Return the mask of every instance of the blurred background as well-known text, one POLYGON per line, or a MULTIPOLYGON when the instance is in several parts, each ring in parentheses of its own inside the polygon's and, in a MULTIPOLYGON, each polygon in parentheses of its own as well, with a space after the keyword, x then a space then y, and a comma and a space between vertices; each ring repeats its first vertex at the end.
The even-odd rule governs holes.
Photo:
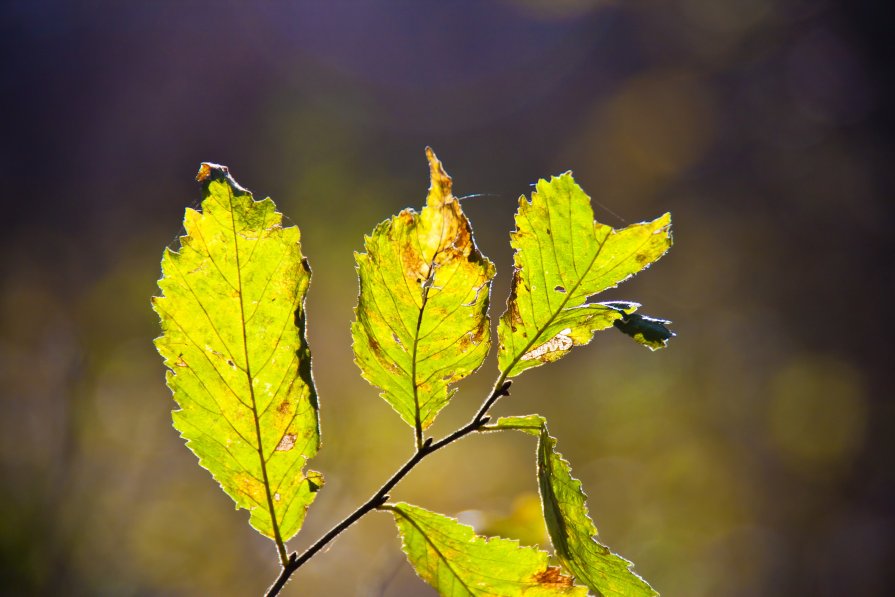
MULTIPOLYGON (((201 160, 223 163, 259 197, 270 195, 300 229, 315 274, 306 305, 325 445, 312 464, 328 481, 291 549, 301 550, 373 492, 412 452, 412 433, 360 377, 352 361, 349 327, 358 290, 352 254, 375 224, 404 207, 422 205, 428 184, 423 147, 431 144, 454 179, 456 195, 487 193, 464 201, 481 249, 498 265, 491 315, 502 313, 511 275, 509 238, 516 201, 537 179, 571 169, 595 201, 596 218, 617 227, 673 211, 676 246, 659 264, 604 297, 640 301, 646 313, 673 320, 677 336, 666 351, 650 353, 612 329, 556 364, 523 374, 495 414, 544 414, 586 491, 602 539, 666 596, 890 595, 895 557, 895 415, 891 381, 893 324, 883 313, 893 299, 891 80, 888 11, 871 3, 794 0, 532 0, 356 2, 4 2, 0 8, 0 180, 3 190, 0 292, 0 593, 12 595, 258 595, 279 573, 274 545, 254 532, 170 426, 171 397, 152 340, 160 331, 151 306, 163 247, 176 243, 185 207, 198 205, 200 187, 192 180, 201 160)), ((431 458, 392 492, 394 498, 460 517, 478 529, 548 546, 538 507, 532 437, 503 434, 468 438, 431 458)), ((295 575, 284 595, 432 596, 404 562, 390 516, 373 513, 295 575)), ((439 417, 432 431, 438 437, 470 418, 497 376, 494 354, 439 417)))

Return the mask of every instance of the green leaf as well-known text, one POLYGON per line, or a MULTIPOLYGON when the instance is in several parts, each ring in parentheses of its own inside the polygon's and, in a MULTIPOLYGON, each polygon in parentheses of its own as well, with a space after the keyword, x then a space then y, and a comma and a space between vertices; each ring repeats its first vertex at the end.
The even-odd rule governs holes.
POLYGON ((515 220, 517 229, 511 234, 511 244, 515 250, 514 259, 515 270, 511 294, 498 326, 499 348, 498 361, 500 370, 511 378, 525 370, 561 358, 574 346, 589 344, 594 332, 612 326, 615 321, 636 309, 636 303, 587 303, 588 298, 622 282, 659 259, 671 247, 670 213, 650 222, 635 224, 619 230, 594 221, 590 199, 575 182, 569 172, 548 181, 540 180, 529 202, 521 197, 515 220))
POLYGON ((597 529, 588 514, 586 499, 579 480, 572 477, 570 464, 555 450, 556 441, 543 426, 539 437, 538 454, 538 476, 546 523, 557 557, 566 569, 598 595, 603 597, 618 596, 632 597, 658 595, 656 591, 631 569, 633 563, 613 553, 605 546, 597 541, 597 529))
POLYGON ((370 236, 365 237, 365 253, 355 254, 360 281, 360 294, 352 330, 355 359, 365 379, 382 390, 382 396, 416 432, 418 445, 422 439, 422 430, 429 426, 454 393, 450 386, 475 371, 482 363, 490 347, 490 328, 487 313, 491 281, 495 272, 492 264, 475 246, 470 225, 451 189, 452 182, 431 150, 427 148, 431 182, 426 205, 419 214, 409 209, 378 225, 370 236))
POLYGON ((306 462, 319 448, 318 406, 305 330, 304 302, 311 271, 302 256, 298 227, 282 227, 282 217, 271 200, 254 201, 251 194, 237 184, 222 165, 203 164, 197 178, 203 185, 202 211, 186 210, 180 251, 166 249, 162 261, 161 297, 153 297, 153 305, 161 320, 163 334, 155 343, 166 362, 168 384, 180 409, 173 412, 174 423, 189 447, 237 505, 250 511, 250 524, 262 534, 275 540, 283 558, 285 554, 282 544, 300 529, 307 509, 324 480, 318 472, 302 472, 306 462))
POLYGON ((543 416, 532 414, 533 415, 500 417, 496 422, 483 427, 486 431, 509 430, 517 430, 525 432, 538 437, 546 425, 546 420, 543 416))
POLYGON ((615 554, 597 540, 597 529, 589 516, 584 493, 580 481, 572 477, 570 464, 555 449, 557 440, 549 435, 544 417, 537 415, 527 415, 501 418, 484 428, 491 431, 512 429, 538 436, 538 476, 541 498, 548 530, 557 557, 565 569, 597 595, 603 597, 648 597, 658 595, 655 590, 631 569, 633 563, 615 554))
POLYGON ((494 537, 490 538, 476 535, 472 527, 460 524, 457 520, 405 503, 384 506, 393 513, 402 539, 403 550, 419 576, 444 596, 453 597, 480 596, 539 596, 572 595, 582 597, 587 594, 585 588, 573 586, 572 578, 562 575, 556 567, 548 566, 548 553, 532 547, 521 547, 517 541, 494 537))

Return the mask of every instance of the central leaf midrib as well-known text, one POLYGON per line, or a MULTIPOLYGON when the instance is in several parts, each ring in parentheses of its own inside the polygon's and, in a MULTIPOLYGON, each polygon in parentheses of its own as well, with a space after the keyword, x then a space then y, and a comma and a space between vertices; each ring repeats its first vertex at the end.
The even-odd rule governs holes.
POLYGON ((427 277, 423 284, 421 303, 416 326, 414 332, 414 338, 412 350, 412 369, 411 373, 415 416, 415 430, 417 445, 418 448, 422 446, 422 422, 417 379, 417 374, 418 348, 423 318, 428 296, 428 292, 434 279, 435 267, 435 256, 429 265, 429 272, 427 277))
POLYGON ((242 271, 240 261, 238 239, 234 208, 234 197, 232 188, 226 184, 228 192, 232 233, 237 272, 237 287, 239 300, 241 328, 245 362, 245 372, 248 384, 257 442, 257 450, 262 473, 262 478, 276 544, 281 557, 285 561, 286 555, 276 516, 263 447, 261 429, 253 383, 253 377, 249 358, 243 288, 242 283, 242 271))
POLYGON ((432 547, 452 574, 471 595, 475 596, 476 594, 466 583, 457 571, 451 566, 448 558, 429 537, 429 536, 414 519, 398 508, 395 508, 394 511, 401 515, 406 520, 421 534, 425 542, 432 547))
MULTIPOLYGON (((567 292, 565 297, 561 302, 559 306, 546 322, 537 331, 537 332, 521 352, 517 354, 505 370, 504 375, 508 376, 509 372, 515 367, 524 355, 528 353, 531 348, 535 346, 540 337, 563 310, 568 302, 583 282, 589 272, 598 258, 607 242, 612 231, 609 231, 600 244, 592 259, 571 290, 567 292)), ((531 288, 528 292, 531 293, 531 288)))

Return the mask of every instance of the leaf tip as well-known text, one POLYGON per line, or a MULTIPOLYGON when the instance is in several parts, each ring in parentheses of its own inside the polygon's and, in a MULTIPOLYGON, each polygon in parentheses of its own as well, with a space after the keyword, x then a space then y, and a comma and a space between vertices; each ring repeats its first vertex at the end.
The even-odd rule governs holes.
POLYGON ((440 205, 446 203, 452 192, 452 179, 446 172, 443 167, 442 163, 437 157, 432 148, 427 146, 425 150, 426 155, 429 166, 430 174, 429 205, 435 202, 440 205))
POLYGON ((237 192, 249 194, 249 191, 237 183, 230 173, 229 169, 227 166, 210 162, 202 162, 196 176, 196 181, 203 184, 203 188, 207 188, 207 185, 214 181, 221 180, 227 183, 237 192))
POLYGON ((196 176, 196 181, 201 183, 209 180, 216 174, 225 176, 229 173, 229 169, 225 166, 209 162, 201 162, 198 172, 196 176))

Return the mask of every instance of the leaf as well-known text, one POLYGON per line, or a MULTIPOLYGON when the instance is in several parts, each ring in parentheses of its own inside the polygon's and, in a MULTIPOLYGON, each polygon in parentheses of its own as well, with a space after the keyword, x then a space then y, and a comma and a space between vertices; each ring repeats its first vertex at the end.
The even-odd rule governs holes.
POLYGON ((587 497, 581 487, 581 482, 572 476, 572 468, 556 449, 556 441, 547 430, 546 419, 538 414, 519 417, 502 417, 492 424, 485 427, 489 431, 515 429, 538 437, 538 480, 547 528, 556 556, 565 568, 592 591, 602 597, 634 597, 659 595, 648 583, 630 569, 634 565, 622 557, 611 552, 608 547, 597 541, 597 529, 587 512, 587 497))
POLYGON ((523 595, 527 597, 563 595, 586 596, 584 587, 575 587, 570 577, 562 575, 556 567, 548 566, 548 553, 532 547, 521 547, 517 541, 500 538, 488 538, 474 534, 473 528, 448 517, 405 503, 386 506, 394 515, 402 540, 402 548, 419 576, 438 591, 439 595, 451 597, 480 596, 512 596, 523 595))
POLYGON ((570 464, 555 450, 556 441, 543 426, 539 436, 538 455, 538 476, 547 527, 557 557, 566 569, 598 595, 603 597, 618 596, 653 596, 659 594, 631 569, 633 563, 613 553, 605 546, 597 541, 597 529, 588 514, 586 499, 579 480, 572 477, 570 464))
POLYGON ((272 200, 254 201, 250 193, 238 185, 223 166, 203 163, 197 179, 203 183, 202 211, 186 210, 180 251, 166 249, 162 261, 161 297, 153 297, 153 307, 160 316, 163 334, 155 343, 168 368, 167 382, 180 409, 173 412, 174 425, 195 454, 239 508, 249 509, 251 526, 276 541, 283 557, 282 543, 299 531, 307 509, 324 481, 319 473, 302 469, 319 448, 318 408, 305 329, 304 301, 311 272, 301 253, 299 229, 284 226, 272 200))
POLYGON ((594 221, 590 199, 575 182, 569 172, 548 181, 540 180, 529 202, 521 197, 515 220, 517 229, 511 235, 515 268, 511 294, 498 326, 499 347, 498 360, 500 370, 512 378, 525 370, 561 358, 573 347, 589 343, 595 332, 612 326, 614 322, 637 309, 636 303, 587 303, 588 298, 622 282, 659 259, 671 247, 670 213, 650 222, 635 224, 619 230, 594 221))
POLYGON ((517 430, 525 432, 538 437, 546 425, 546 419, 541 415, 533 415, 500 417, 495 423, 483 426, 483 429, 490 431, 505 430, 517 430))
POLYGON ((365 379, 382 390, 382 396, 416 432, 419 445, 423 430, 429 426, 454 393, 449 387, 480 367, 490 347, 490 327, 487 313, 491 281, 495 272, 493 264, 479 252, 474 242, 470 225, 451 189, 452 182, 431 149, 427 148, 431 182, 426 205, 419 214, 409 209, 378 225, 370 236, 365 237, 365 253, 355 254, 360 282, 360 293, 352 330, 355 359, 365 379))
POLYGON ((653 350, 665 347, 669 339, 676 335, 665 326, 672 322, 635 313, 630 314, 626 313, 620 318, 614 321, 614 326, 638 342, 653 350))

